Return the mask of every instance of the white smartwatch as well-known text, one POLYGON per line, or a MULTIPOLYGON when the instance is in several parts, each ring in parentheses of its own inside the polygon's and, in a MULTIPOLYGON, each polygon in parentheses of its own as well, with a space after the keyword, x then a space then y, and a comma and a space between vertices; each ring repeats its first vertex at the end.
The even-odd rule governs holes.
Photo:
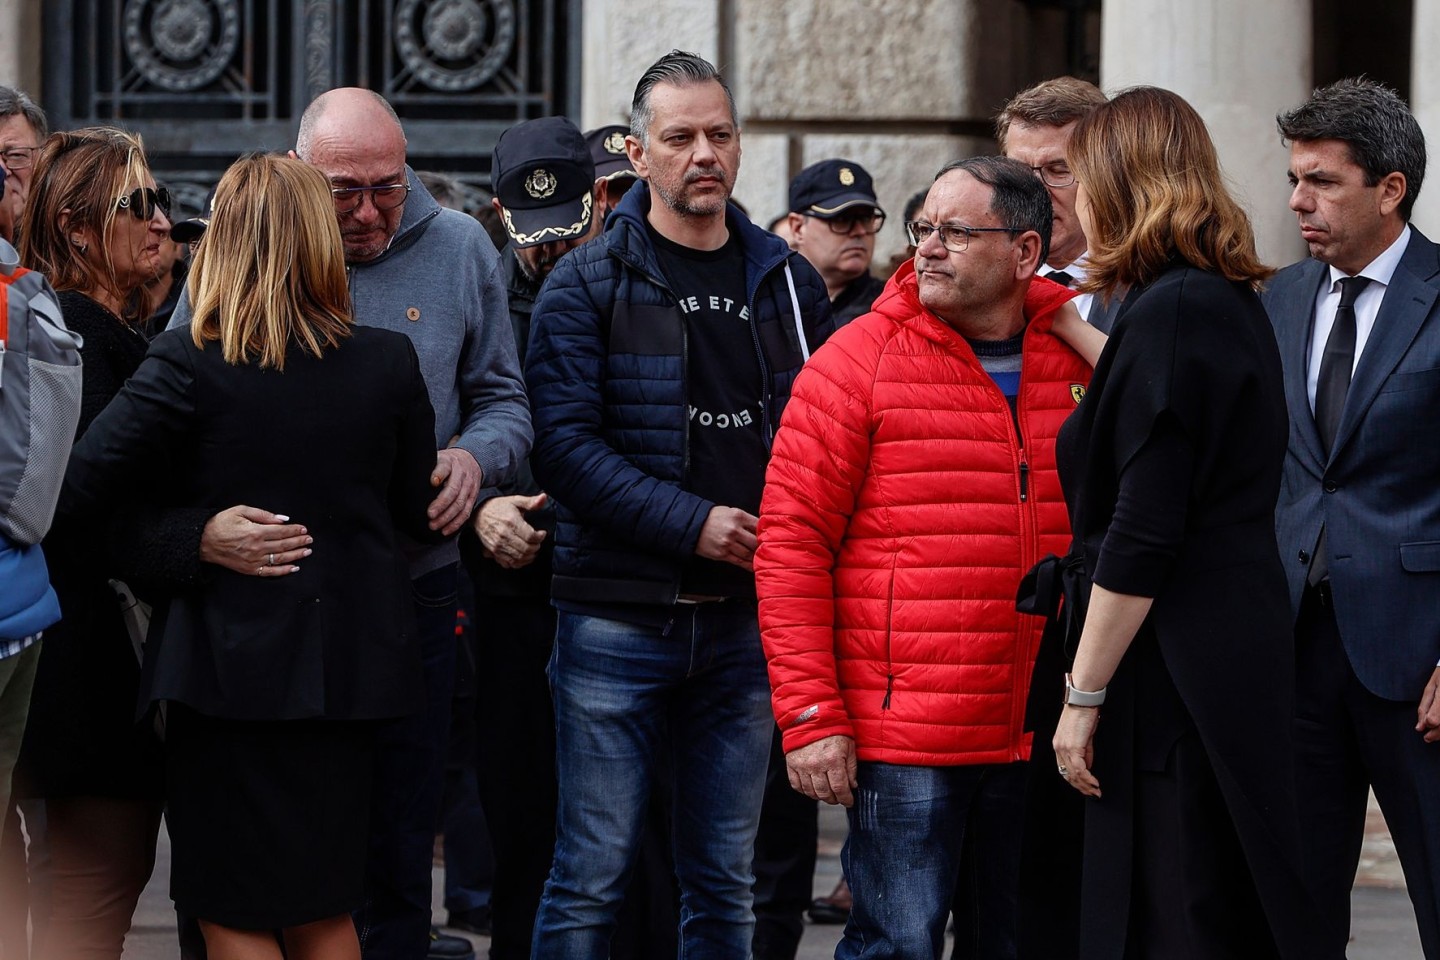
POLYGON ((1063 701, 1064 705, 1083 707, 1098 707, 1105 702, 1107 689, 1103 687, 1097 691, 1086 691, 1076 688, 1072 682, 1072 675, 1068 672, 1065 676, 1065 693, 1063 701))

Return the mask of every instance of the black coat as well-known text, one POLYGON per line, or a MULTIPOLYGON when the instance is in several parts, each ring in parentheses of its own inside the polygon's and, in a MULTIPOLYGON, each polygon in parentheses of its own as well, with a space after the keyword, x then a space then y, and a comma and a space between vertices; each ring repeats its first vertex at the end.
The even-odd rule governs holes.
MULTIPOLYGON (((135 723, 135 704, 140 667, 109 579, 128 576, 109 549, 115 529, 112 525, 67 526, 59 516, 43 547, 63 619, 44 634, 22 747, 16 770, 17 796, 160 797, 162 782, 160 744, 149 726, 135 723)), ((83 387, 77 438, 83 435, 142 362, 148 346, 142 334, 90 298, 75 291, 63 291, 58 298, 68 327, 82 336, 83 387)), ((170 543, 170 526, 152 525, 147 542, 147 559, 158 560, 185 553, 187 547, 170 543)))
POLYGON ((433 415, 414 349, 404 335, 358 326, 341 345, 316 358, 290 345, 284 371, 224 363, 218 343, 198 349, 185 330, 159 336, 137 372, 72 452, 60 509, 61 520, 75 525, 123 501, 134 489, 165 489, 178 505, 222 508, 241 503, 266 506, 308 526, 315 554, 299 562, 299 573, 267 579, 211 567, 203 581, 158 607, 146 652, 147 700, 178 700, 206 714, 230 719, 375 718, 403 715, 417 706, 421 690, 408 571, 397 540, 396 526, 414 538, 435 540, 424 514, 434 492, 428 480, 435 463, 433 415), (168 461, 170 474, 161 481, 154 469, 168 461))
POLYGON ((1152 611, 1115 675, 1097 734, 1095 770, 1105 796, 1088 804, 1081 955, 1119 960, 1128 924, 1134 821, 1131 805, 1136 769, 1163 769, 1168 751, 1186 731, 1196 731, 1214 770, 1280 951, 1286 957, 1312 957, 1306 925, 1313 922, 1302 885, 1290 743, 1294 696, 1293 646, 1288 598, 1272 529, 1288 426, 1278 351, 1259 298, 1246 287, 1177 261, 1152 284, 1129 294, 1085 397, 1060 434, 1056 450, 1078 548, 1091 581, 1119 593, 1154 597, 1152 611))

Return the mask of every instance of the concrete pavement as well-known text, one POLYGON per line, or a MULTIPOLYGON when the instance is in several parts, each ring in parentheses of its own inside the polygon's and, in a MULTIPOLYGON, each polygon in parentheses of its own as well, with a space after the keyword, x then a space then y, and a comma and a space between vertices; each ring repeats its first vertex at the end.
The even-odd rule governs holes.
MULTIPOLYGON (((1413 914, 1393 846, 1378 811, 1372 803, 1361 867, 1353 898, 1353 929, 1349 960, 1417 960, 1421 955, 1413 914)), ((168 897, 169 845, 164 836, 155 874, 142 899, 124 954, 124 960, 174 960, 178 957, 174 929, 174 915, 168 897)), ((829 892, 839 875, 838 855, 845 833, 844 814, 839 808, 823 807, 821 823, 821 844, 814 888, 818 895, 829 892)), ((829 960, 839 938, 841 927, 807 925, 797 960, 829 960)), ((441 870, 435 869, 436 923, 445 920, 437 895, 441 887, 441 870)), ((486 960, 487 939, 473 936, 479 960, 486 960)))

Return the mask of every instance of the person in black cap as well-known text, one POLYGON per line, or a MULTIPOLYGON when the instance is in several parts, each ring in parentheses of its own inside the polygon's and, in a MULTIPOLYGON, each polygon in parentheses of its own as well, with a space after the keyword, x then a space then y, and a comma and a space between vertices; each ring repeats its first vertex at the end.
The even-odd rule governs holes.
MULTIPOLYGON (((477 637, 475 683, 478 782, 494 857, 489 910, 492 960, 528 959, 534 920, 553 853, 556 794, 553 712, 545 672, 555 631, 555 610, 550 604, 550 557, 555 515, 526 463, 514 484, 481 490, 472 526, 476 537, 462 537, 462 553, 474 587, 476 623, 485 625, 477 637)), ((596 235, 603 220, 595 166, 581 133, 567 118, 549 117, 520 123, 503 133, 493 153, 494 208, 509 239, 501 254, 512 328, 520 357, 525 356, 533 304, 546 276, 563 255, 596 235)), ((461 919, 451 912, 451 926, 461 919)))
POLYGON ((631 186, 639 180, 626 152, 625 138, 629 131, 628 126, 611 124, 586 132, 584 136, 595 165, 595 180, 594 189, 597 212, 601 220, 608 216, 631 186))
POLYGON ((788 221, 795 250, 805 256, 825 281, 836 328, 869 311, 872 303, 884 288, 884 281, 869 273, 874 251, 875 239, 887 216, 878 203, 870 174, 860 164, 844 159, 828 159, 804 168, 791 182, 789 190, 790 210, 788 221))
MULTIPOLYGON (((592 237, 600 218, 595 217, 595 165, 579 128, 564 117, 546 117, 517 124, 502 134, 494 149, 492 177, 496 195, 493 204, 511 240, 502 258, 508 278, 516 266, 531 283, 530 301, 560 256, 592 237)), ((512 298, 516 287, 511 283, 512 298)))

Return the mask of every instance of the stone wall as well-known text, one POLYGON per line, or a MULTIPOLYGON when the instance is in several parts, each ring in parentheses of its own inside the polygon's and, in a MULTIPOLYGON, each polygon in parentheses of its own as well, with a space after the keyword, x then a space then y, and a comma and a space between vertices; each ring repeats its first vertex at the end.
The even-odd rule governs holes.
POLYGON ((635 82, 654 59, 676 46, 702 54, 722 67, 741 113, 743 157, 734 195, 761 224, 786 211, 788 180, 807 164, 833 157, 853 159, 870 171, 889 221, 877 243, 877 262, 903 248, 902 206, 948 160, 995 150, 989 118, 1019 85, 1063 70, 1062 20, 1051 11, 1037 13, 1019 0, 969 0, 963 4, 916 0, 673 0, 639 6, 628 0, 586 0, 584 11, 585 62, 582 115, 586 126, 626 121, 635 82))
POLYGON ((41 0, 0 0, 0 85, 16 87, 27 91, 38 103, 41 79, 40 44, 41 30, 41 0))

